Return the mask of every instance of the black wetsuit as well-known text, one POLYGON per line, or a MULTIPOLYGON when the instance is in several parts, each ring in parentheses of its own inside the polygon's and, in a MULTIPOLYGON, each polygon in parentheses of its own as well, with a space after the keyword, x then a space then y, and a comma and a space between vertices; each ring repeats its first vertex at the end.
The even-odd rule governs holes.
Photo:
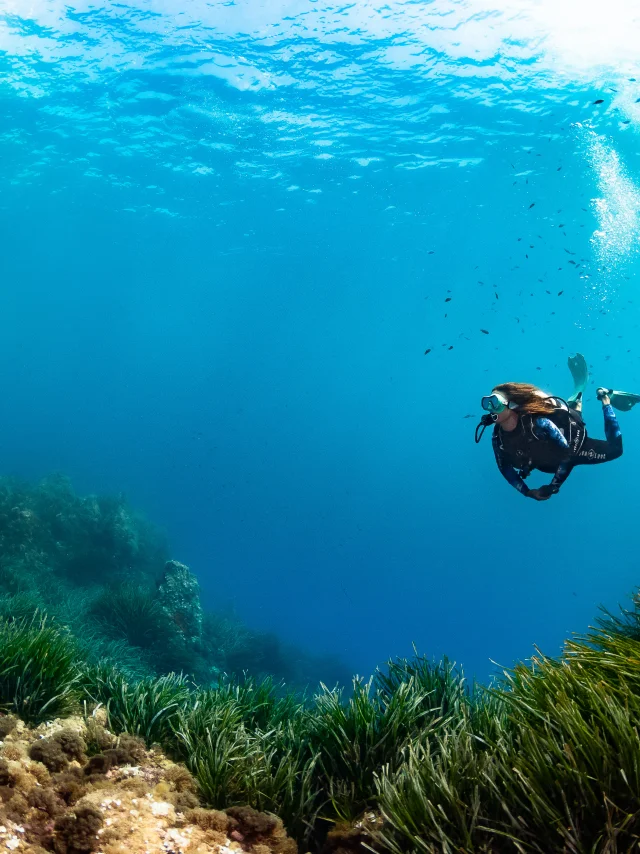
POLYGON ((549 417, 538 417, 533 419, 530 428, 535 444, 541 443, 539 448, 548 459, 548 463, 538 463, 530 464, 529 452, 532 446, 531 438, 527 443, 521 442, 519 436, 512 437, 497 424, 494 428, 492 442, 497 464, 505 479, 523 495, 528 496, 531 490, 527 486, 522 476, 523 469, 527 473, 534 469, 555 475, 548 488, 551 493, 557 493, 559 489, 576 465, 598 464, 616 459, 623 454, 621 433, 614 410, 610 404, 603 406, 605 440, 592 439, 585 434, 578 451, 573 453, 564 434, 549 417), (520 443, 521 448, 516 453, 522 456, 519 460, 514 452, 520 443))

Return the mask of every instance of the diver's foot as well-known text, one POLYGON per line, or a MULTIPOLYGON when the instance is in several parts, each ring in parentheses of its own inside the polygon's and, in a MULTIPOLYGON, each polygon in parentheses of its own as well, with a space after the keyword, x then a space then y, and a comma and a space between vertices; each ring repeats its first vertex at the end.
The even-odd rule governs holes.
POLYGON ((570 408, 580 413, 582 412, 582 397, 583 393, 580 391, 569 398, 567 402, 570 408))
POLYGON ((612 389, 608 389, 601 387, 599 387, 596 392, 597 399, 602 402, 603 405, 610 405, 610 400, 609 395, 612 391, 612 389))

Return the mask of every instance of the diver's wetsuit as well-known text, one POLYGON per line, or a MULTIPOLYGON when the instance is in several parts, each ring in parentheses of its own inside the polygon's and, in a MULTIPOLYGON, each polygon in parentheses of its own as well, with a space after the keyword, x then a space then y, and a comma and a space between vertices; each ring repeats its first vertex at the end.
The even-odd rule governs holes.
MULTIPOLYGON (((598 464, 616 459, 623 454, 621 433, 615 413, 611 405, 603 405, 604 425, 606 440, 598 440, 586 437, 579 452, 575 456, 568 455, 554 468, 543 466, 535 466, 541 471, 554 474, 550 487, 551 492, 556 493, 576 465, 598 464)), ((501 429, 497 423, 493 431, 492 443, 498 468, 507 481, 527 497, 530 491, 520 474, 511 464, 502 447, 500 436, 501 429)), ((564 435, 550 419, 545 417, 537 417, 535 421, 535 434, 542 441, 551 442, 561 452, 569 447, 564 435)))

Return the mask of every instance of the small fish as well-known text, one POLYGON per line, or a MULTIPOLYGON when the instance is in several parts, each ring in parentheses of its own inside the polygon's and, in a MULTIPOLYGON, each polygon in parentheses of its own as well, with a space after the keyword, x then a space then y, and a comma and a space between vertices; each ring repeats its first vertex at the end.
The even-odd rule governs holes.
POLYGON ((546 293, 549 294, 551 293, 550 290, 546 290, 546 293))
POLYGON ((480 328, 481 333, 488 335, 489 333, 489 331, 481 328, 481 330, 480 328))
POLYGON ((532 209, 535 205, 535 203, 531 203, 529 206, 529 209, 532 209))
POLYGON ((434 254, 435 254, 434 250, 429 250, 427 254, 431 255, 434 254))
POLYGON ((596 105, 604 103, 604 99, 598 99, 593 102, 593 105, 596 105))
POLYGON ((450 345, 448 348, 449 351, 453 349, 453 345, 450 345))
POLYGON ((557 295, 559 296, 563 294, 563 290, 559 291, 557 295))
POLYGON ((474 415, 472 414, 468 414, 466 415, 465 415, 463 420, 465 419, 474 418, 474 415))
POLYGON ((445 299, 445 303, 449 302, 449 300, 450 302, 452 298, 449 297, 445 299))
POLYGON ((556 171, 559 171, 557 172, 561 171, 562 167, 561 165, 559 168, 558 166, 556 171))
POLYGON ((497 301, 499 298, 499 296, 497 292, 495 292, 495 297, 497 301))
POLYGON ((430 353, 432 348, 429 348, 425 350, 424 355, 426 355, 430 353))

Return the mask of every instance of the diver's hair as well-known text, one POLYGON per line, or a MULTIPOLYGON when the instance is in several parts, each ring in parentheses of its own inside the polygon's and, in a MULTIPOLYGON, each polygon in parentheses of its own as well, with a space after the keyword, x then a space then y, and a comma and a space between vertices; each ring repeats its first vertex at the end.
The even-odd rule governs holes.
POLYGON ((512 402, 518 405, 517 414, 522 415, 546 416, 554 412, 556 407, 552 399, 545 399, 546 395, 541 389, 534 385, 526 383, 509 382, 495 386, 494 389, 504 395, 508 401, 512 402))

